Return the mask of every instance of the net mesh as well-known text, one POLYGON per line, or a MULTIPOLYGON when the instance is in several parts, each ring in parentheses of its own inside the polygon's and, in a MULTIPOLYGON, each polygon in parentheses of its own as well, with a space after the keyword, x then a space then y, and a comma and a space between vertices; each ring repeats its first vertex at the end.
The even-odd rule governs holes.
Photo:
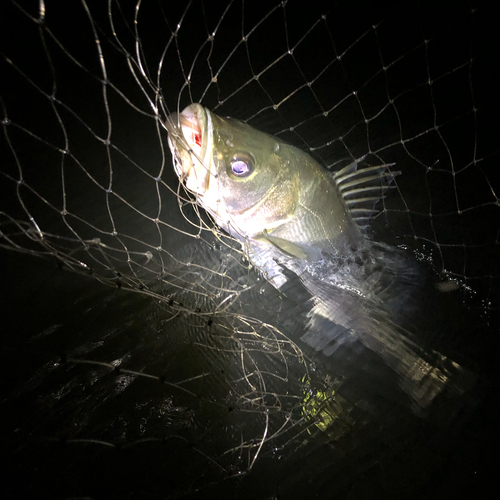
MULTIPOLYGON (((26 369, 6 400, 24 406, 37 397, 47 424, 26 416, 18 426, 40 455, 63 438, 66 444, 99 447, 101 461, 106 447, 122 449, 121 467, 132 461, 122 446, 141 456, 143 443, 153 446, 168 442, 168 459, 155 449, 154 456, 170 470, 171 492, 192 492, 213 487, 222 478, 237 476, 256 468, 265 476, 265 462, 283 455, 292 463, 309 454, 314 437, 338 443, 325 465, 347 459, 342 482, 336 475, 336 487, 351 487, 348 465, 360 460, 359 435, 381 425, 374 410, 341 384, 342 377, 322 372, 292 340, 304 324, 289 318, 305 314, 255 272, 238 243, 218 229, 177 181, 163 123, 168 115, 196 101, 219 115, 235 117, 302 149, 333 172, 364 156, 370 164, 394 163, 401 173, 373 225, 375 236, 428 263, 442 282, 460 296, 460 302, 496 329, 500 318, 500 215, 496 166, 500 155, 493 125, 498 112, 498 70, 494 63, 495 46, 489 6, 457 1, 452 8, 424 2, 377 6, 356 2, 339 2, 324 11, 319 3, 285 2, 252 3, 241 1, 213 2, 110 1, 109 2, 5 2, 1 8, 1 93, 0 246, 22 253, 19 269, 39 256, 119 290, 86 290, 69 312, 29 338, 30 352, 15 344, 26 369), (92 308, 96 319, 83 328, 74 317, 92 308), (173 480, 181 465, 185 481, 173 480), (81 332, 72 339, 69 324, 81 332)), ((402 429, 380 462, 394 460, 405 446, 402 429)), ((383 428, 390 429, 395 418, 385 413, 383 428)), ((366 451, 364 471, 375 463, 366 451)), ((329 481, 316 483, 319 492, 329 481)))

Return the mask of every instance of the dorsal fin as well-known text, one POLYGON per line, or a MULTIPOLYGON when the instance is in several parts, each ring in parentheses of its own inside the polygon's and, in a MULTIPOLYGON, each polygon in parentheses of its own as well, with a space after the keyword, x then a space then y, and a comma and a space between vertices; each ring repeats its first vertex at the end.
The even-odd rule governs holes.
POLYGON ((333 179, 338 191, 350 213, 353 220, 363 229, 368 223, 379 211, 375 206, 379 201, 385 197, 385 193, 390 189, 396 187, 393 183, 395 177, 402 172, 389 170, 396 163, 385 164, 360 168, 357 167, 364 158, 363 157, 340 170, 333 175, 333 179))

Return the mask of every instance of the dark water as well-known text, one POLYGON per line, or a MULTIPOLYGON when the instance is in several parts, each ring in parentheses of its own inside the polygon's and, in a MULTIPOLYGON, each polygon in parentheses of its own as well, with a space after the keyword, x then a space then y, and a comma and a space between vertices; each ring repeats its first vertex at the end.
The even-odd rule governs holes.
MULTIPOLYGON (((196 344, 217 333, 215 325, 188 327, 195 319, 166 323, 158 306, 150 298, 108 288, 45 263, 3 252, 8 271, 1 276, 11 292, 3 298, 2 383, 2 448, 9 458, 4 486, 10 497, 48 497, 203 498, 362 498, 461 498, 487 490, 493 479, 494 463, 491 459, 495 429, 493 383, 495 379, 494 354, 481 351, 481 377, 490 379, 477 385, 463 408, 458 406, 451 423, 418 418, 394 396, 397 386, 370 387, 368 379, 381 385, 388 374, 379 372, 368 352, 361 353, 335 368, 344 381, 337 385, 337 401, 341 408, 336 424, 323 430, 300 419, 300 405, 295 405, 297 426, 265 444, 251 471, 246 471, 254 450, 237 449, 225 454, 244 440, 261 438, 266 418, 274 431, 283 424, 283 415, 273 409, 273 397, 268 398, 268 414, 256 405, 252 409, 228 387, 238 357, 230 353, 214 356, 196 344), (168 384, 201 375, 205 375, 182 385, 189 393, 168 384), (122 371, 98 364, 120 360, 122 371), (161 377, 153 379, 127 373, 126 369, 161 377)), ((302 365, 289 363, 288 380, 277 381, 268 393, 301 395, 302 365)), ((259 369, 271 369, 269 358, 261 355, 259 369)), ((311 383, 326 390, 318 374, 311 383)), ((279 363, 274 367, 275 373, 284 373, 279 363)))
MULTIPOLYGON (((226 479, 247 463, 245 456, 236 460, 234 452, 227 461, 218 455, 241 433, 260 432, 264 417, 257 411, 249 415, 239 412, 236 398, 218 398, 235 360, 229 354, 214 362, 206 352, 198 352, 194 344, 206 335, 190 330, 185 321, 164 323, 160 309, 148 298, 118 290, 112 291, 88 279, 59 270, 56 266, 7 253, 4 261, 9 265, 2 279, 12 293, 3 299, 3 433, 4 450, 12 452, 8 477, 16 477, 11 494, 15 494, 21 479, 30 496, 46 490, 52 496, 117 496, 139 494, 167 497, 178 495, 199 498, 236 495, 242 498, 267 498, 277 491, 284 499, 311 495, 361 498, 374 488, 383 495, 409 494, 412 499, 427 494, 450 498, 465 488, 481 488, 488 482, 493 466, 488 457, 494 420, 488 395, 489 386, 475 388, 475 407, 454 418, 454 426, 443 428, 417 418, 398 403, 389 407, 381 394, 377 403, 360 397, 377 394, 353 368, 338 366, 338 371, 351 378, 341 388, 359 407, 349 408, 348 431, 338 430, 335 436, 320 432, 291 434, 292 443, 267 452, 256 463, 253 471, 241 479, 226 479), (96 364, 121 359, 120 367, 164 377, 161 381, 134 376, 96 364), (182 381, 200 373, 200 368, 209 374, 184 386, 195 393, 194 397, 168 386, 165 381, 182 381), (91 360, 91 365, 73 364, 72 358, 91 360), (217 465, 209 458, 218 456, 217 465), (415 493, 408 492, 409 481, 415 493)), ((493 360, 482 354, 482 375, 493 375, 493 360)), ((298 366, 290 366, 289 381, 276 384, 282 392, 294 379, 298 366)), ((358 365, 367 361, 358 355, 353 361, 358 365)), ((367 365, 372 378, 377 370, 367 365)))
MULTIPOLYGON (((130 205, 103 196, 104 190, 88 180, 87 172, 106 187, 111 158, 71 114, 62 112, 64 127, 60 127, 45 98, 8 65, 0 87, 9 118, 61 149, 67 131, 72 157, 85 166, 83 170, 68 162, 65 187, 72 226, 82 239, 100 238, 109 248, 91 245, 87 252, 56 211, 15 183, 18 163, 28 184, 61 209, 61 152, 6 125, 18 162, 4 139, 1 146, 0 208, 2 214, 0 230, 22 246, 46 255, 42 258, 1 248, 1 450, 5 457, 3 489, 7 498, 331 498, 468 498, 490 490, 496 470, 494 457, 497 329, 494 320, 497 304, 483 310, 476 304, 498 296, 494 238, 498 214, 477 181, 479 174, 470 179, 470 205, 485 209, 470 225, 439 224, 434 192, 446 210, 457 211, 449 184, 436 172, 425 174, 415 164, 432 164, 444 145, 430 131, 439 109, 438 124, 448 123, 447 110, 457 105, 436 90, 430 99, 417 67, 423 59, 434 69, 442 49, 440 76, 455 69, 444 88, 463 93, 464 114, 481 139, 476 143, 487 180, 498 149, 481 120, 473 120, 470 87, 458 87, 461 59, 454 60, 446 49, 446 37, 438 37, 440 49, 419 57, 410 40, 447 32, 455 44, 461 29, 474 34, 473 51, 494 48, 493 41, 465 22, 449 29, 444 14, 422 4, 424 31, 411 32, 397 20, 395 7, 359 9, 356 24, 343 23, 349 6, 340 4, 329 14, 340 53, 347 50, 348 87, 360 89, 363 110, 370 116, 389 97, 376 78, 362 86, 375 55, 369 49, 377 46, 389 60, 401 56, 403 68, 390 77, 392 96, 406 90, 413 100, 398 99, 399 120, 387 115, 367 140, 367 125, 348 135, 350 126, 361 121, 354 108, 339 109, 338 131, 312 118, 297 134, 283 131, 286 124, 298 124, 318 103, 301 93, 273 115, 263 88, 277 101, 299 84, 290 71, 264 74, 261 88, 249 84, 219 106, 218 102, 251 78, 244 51, 220 76, 220 96, 211 88, 203 104, 252 123, 308 149, 326 166, 335 168, 347 158, 375 151, 384 161, 395 161, 403 172, 398 181, 399 195, 387 200, 388 210, 376 228, 390 243, 412 245, 428 258, 425 244, 433 248, 434 266, 470 276, 485 275, 486 281, 465 280, 480 291, 470 296, 464 289, 444 295, 426 322, 448 325, 438 331, 420 327, 421 340, 475 373, 475 383, 461 395, 442 393, 423 414, 416 412, 393 371, 378 356, 358 342, 346 344, 327 360, 303 343, 309 295, 298 287, 284 297, 247 267, 240 253, 209 234, 198 241, 172 228, 197 233, 183 217, 174 194, 177 184, 169 158, 165 161, 160 188, 154 180, 161 170, 162 154, 155 121, 112 96, 110 121, 102 110, 102 86, 64 62, 68 58, 49 44, 60 99, 102 136, 111 121, 113 142, 141 167, 112 155, 113 187, 130 205), (27 221, 20 198, 51 238, 49 247, 28 240, 5 216, 27 221), (389 18, 396 44, 381 24, 378 37, 356 42, 362 28, 389 18), (346 137, 327 148, 313 149, 339 134, 346 137), (462 303, 466 298, 475 308, 470 314, 462 303), (479 316, 481 312, 490 318, 490 326, 479 316), (414 111, 431 103, 422 115, 414 111), (154 218, 170 224, 158 227, 154 218), (113 223, 121 239, 112 236, 113 223), (459 257, 465 252, 467 267, 459 257)), ((2 47, 47 93, 51 86, 46 55, 37 30, 12 5, 4 11, 12 19, 3 34, 2 47)), ((71 54, 88 64, 90 75, 101 74, 85 23, 83 6, 53 12, 47 20, 71 54)), ((143 111, 151 112, 121 56, 109 50, 105 54, 110 80, 121 84, 126 96, 143 111)), ((171 110, 189 97, 173 50, 166 59, 162 86, 171 110)), ((186 67, 205 37, 199 8, 189 10, 179 44, 186 67)), ((475 104, 491 117, 496 107, 489 91, 494 74, 482 57, 473 81, 475 104)), ((163 17, 142 19, 141 43, 156 65, 165 40, 163 17)), ((276 59, 283 48, 270 44, 265 23, 249 46, 254 73, 276 59)), ((241 39, 237 15, 227 18, 217 37, 224 42, 210 60, 215 68, 241 39)), ((298 59, 303 72, 326 67, 332 54, 323 50, 325 37, 319 36, 298 59)), ((290 40, 304 35, 300 27, 319 17, 319 8, 306 12, 291 2, 287 27, 290 40)), ((451 127, 445 140, 454 161, 471 156, 467 133, 454 141, 451 127)), ((339 83, 320 86, 317 96, 325 108, 349 92, 339 83)), ((199 65, 198 79, 193 77, 193 95, 198 99, 207 81, 208 66, 199 65)), ((172 27, 185 8, 165 6, 172 27)), ((222 18, 223 9, 211 10, 205 5, 207 24, 222 18)), ((107 13, 92 5, 92 19, 104 25, 107 13)), ((252 27, 264 14, 248 9, 246 20, 252 27)), ((273 21, 278 40, 285 41, 284 24, 273 21)), ((183 209, 191 221, 199 221, 191 206, 183 209)), ((199 60, 208 61, 209 49, 202 49, 199 60)), ((470 11, 465 2, 453 14, 470 11)), ((487 12, 480 9, 485 34, 487 12)), ((122 2, 126 14, 135 4, 122 2)))

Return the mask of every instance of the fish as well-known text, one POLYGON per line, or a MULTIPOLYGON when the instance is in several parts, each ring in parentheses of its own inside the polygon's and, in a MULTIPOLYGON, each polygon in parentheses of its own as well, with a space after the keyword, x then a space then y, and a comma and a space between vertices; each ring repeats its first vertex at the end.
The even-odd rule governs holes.
POLYGON ((373 239, 370 232, 370 222, 379 212, 377 206, 395 186, 394 179, 399 173, 392 164, 367 164, 362 157, 332 174, 304 151, 237 119, 219 116, 198 103, 192 103, 181 112, 169 115, 164 123, 176 173, 180 181, 220 228, 237 240, 253 266, 276 288, 288 294, 290 281, 299 281, 311 297, 307 328, 300 340, 327 359, 342 345, 356 340, 375 353, 398 375, 400 388, 410 397, 415 413, 424 411, 444 389, 456 395, 464 393, 475 384, 475 374, 434 349, 419 345, 414 332, 407 328, 423 309, 415 294, 430 283, 424 272, 399 249, 373 239))

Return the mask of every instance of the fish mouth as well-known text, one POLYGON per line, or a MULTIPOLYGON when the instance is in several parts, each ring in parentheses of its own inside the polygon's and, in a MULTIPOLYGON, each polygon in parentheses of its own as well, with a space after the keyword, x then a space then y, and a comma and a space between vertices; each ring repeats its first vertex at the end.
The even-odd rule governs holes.
POLYGON ((202 195, 208 191, 211 174, 211 148, 213 133, 212 119, 209 112, 198 104, 191 104, 180 113, 173 113, 167 117, 164 125, 168 133, 168 143, 172 154, 174 167, 176 173, 187 189, 198 195, 202 195))

